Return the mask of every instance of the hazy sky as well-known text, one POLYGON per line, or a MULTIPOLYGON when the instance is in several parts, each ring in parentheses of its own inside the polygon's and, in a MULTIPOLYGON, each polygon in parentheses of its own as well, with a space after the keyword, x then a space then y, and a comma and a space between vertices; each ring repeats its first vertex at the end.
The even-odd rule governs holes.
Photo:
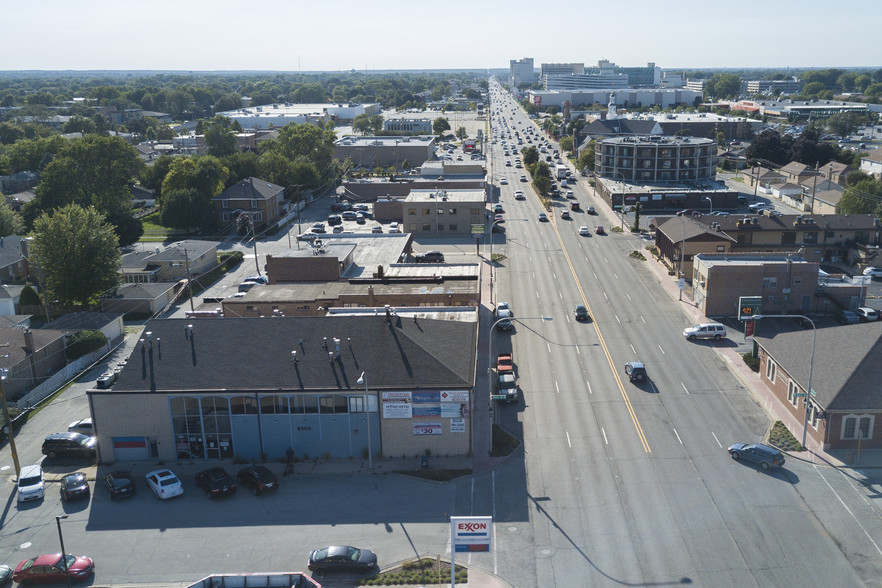
POLYGON ((623 66, 641 66, 650 61, 663 68, 757 67, 794 68, 848 66, 882 67, 882 0, 853 0, 837 3, 826 0, 773 0, 714 3, 703 0, 560 0, 553 2, 518 0, 341 1, 263 0, 155 0, 151 2, 97 0, 5 0, 0 9, 0 70, 127 70, 328 70, 476 68, 508 68, 509 60, 533 56, 537 68, 541 62, 583 62, 589 66, 604 58, 623 66))

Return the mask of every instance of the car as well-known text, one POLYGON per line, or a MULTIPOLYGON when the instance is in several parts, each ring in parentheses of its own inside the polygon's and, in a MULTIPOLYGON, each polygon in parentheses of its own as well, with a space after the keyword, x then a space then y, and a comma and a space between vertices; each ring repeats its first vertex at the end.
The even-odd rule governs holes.
POLYGON ((237 485, 231 476, 221 466, 216 466, 198 472, 195 476, 195 482, 196 486, 206 492, 209 499, 223 496, 234 495, 237 489, 237 485))
POLYGON ((92 420, 90 417, 77 420, 70 423, 68 427, 68 432, 74 432, 83 434, 88 436, 92 436, 94 431, 92 420))
POLYGON ((317 239, 318 237, 317 233, 308 232, 310 233, 306 233, 298 235, 296 239, 299 241, 313 241, 317 239))
POLYGON ((692 341, 698 339, 710 339, 719 340, 727 336, 726 327, 719 323, 701 323, 692 327, 686 328, 683 332, 684 337, 688 340, 692 341))
POLYGON ((8 584, 11 584, 13 575, 13 568, 4 564, 0 566, 0 586, 4 586, 8 584))
POLYGON ((399 224, 396 222, 390 222, 388 232, 391 233, 399 233, 399 224))
POLYGON ((590 319, 587 309, 584 305, 577 305, 574 310, 574 316, 576 321, 586 321, 590 319))
POLYGON ((875 309, 868 307, 860 307, 855 311, 859 318, 860 322, 870 322, 874 321, 879 320, 879 312, 875 309))
POLYGON ((496 223, 504 223, 504 216, 501 214, 496 214, 494 217, 493 222, 496 223))
POLYGON ((96 388, 101 389, 107 389, 111 388, 118 378, 118 374, 111 371, 102 373, 96 380, 96 388))
POLYGON ((759 443, 754 444, 736 443, 729 447, 728 451, 731 457, 736 460, 743 459, 747 461, 759 464, 762 469, 779 468, 784 465, 785 459, 782 452, 776 448, 765 444, 759 443))
POLYGON ((859 323, 860 319, 858 315, 854 312, 846 310, 841 310, 836 313, 835 318, 841 325, 854 324, 859 323))
POLYGON ((90 495, 90 489, 86 475, 82 471, 63 475, 61 482, 61 494, 62 498, 65 502, 82 498, 88 499, 90 495))
POLYGON ((42 453, 52 459, 59 457, 77 457, 94 458, 96 454, 96 441, 94 437, 87 436, 79 433, 68 432, 66 433, 57 433, 46 436, 41 449, 42 453))
POLYGON ((547 222, 548 220, 546 213, 542 212, 544 213, 539 213, 538 218, 539 221, 542 222, 547 222))
POLYGON ((587 214, 593 215, 597 214, 594 206, 588 206, 586 210, 587 214))
POLYGON ((711 214, 714 216, 725 217, 729 217, 730 213, 726 211, 715 211, 711 214))
POLYGON ((310 571, 322 572, 337 571, 345 571, 368 572, 377 568, 377 556, 372 552, 365 549, 360 549, 350 546, 330 546, 325 548, 314 550, 310 553, 307 566, 310 571))
POLYGON ((342 212, 348 210, 350 210, 354 207, 349 203, 332 203, 330 207, 331 212, 342 212))
POLYGON ((243 486, 251 488, 252 493, 256 496, 271 491, 277 490, 279 486, 278 478, 269 469, 264 466, 258 465, 252 465, 239 470, 237 477, 238 483, 243 486))
POLYGON ((523 200, 525 199, 524 192, 521 190, 515 190, 514 195, 515 199, 518 200, 523 200))
POLYGON ((634 361, 630 361, 625 364, 625 373, 628 377, 630 382, 643 382, 647 377, 645 366, 642 362, 634 361))
POLYGON ((570 214, 568 210, 564 210, 560 212, 561 219, 566 220, 571 220, 571 218, 570 214))
POLYGON ((527 179, 525 175, 521 175, 519 179, 520 182, 527 182, 527 179))
POLYGON ((371 233, 376 234, 383 233, 383 230, 381 225, 374 225, 371 230, 371 233))
POLYGON ((333 227, 332 232, 334 234, 340 234, 344 232, 344 228, 343 227, 338 225, 333 227))
POLYGON ((590 236, 590 231, 588 227, 586 226, 580 226, 579 231, 579 235, 582 236, 590 236))
POLYGON ((863 270, 862 275, 869 276, 873 279, 882 278, 882 267, 868 267, 863 270))
POLYGON ((145 476, 148 486, 158 499, 164 500, 172 498, 183 494, 183 488, 182 484, 175 474, 171 470, 165 469, 151 471, 145 476))
POLYGON ((753 203, 748 206, 748 210, 751 212, 760 212, 766 209, 775 209, 772 205, 768 203, 753 203))
POLYGON ((500 318, 500 311, 509 311, 509 317, 513 317, 513 312, 511 308, 509 303, 504 301, 500 301, 496 305, 495 311, 497 319, 500 318))
POLYGON ((314 233, 327 233, 327 230, 324 224, 324 223, 319 222, 312 224, 311 231, 314 233))
POLYGON ((575 198, 573 191, 569 190, 567 190, 565 194, 566 198, 570 199, 575 198))
POLYGON ((510 330, 513 326, 511 320, 513 317, 513 312, 509 309, 506 308, 502 309, 497 308, 496 314, 497 318, 496 325, 498 330, 510 330))
POLYGON ((511 167, 512 165, 511 161, 507 159, 505 163, 506 167, 511 167))
POLYGON ((342 216, 338 214, 334 214, 327 217, 327 222, 329 226, 333 226, 342 224, 343 220, 342 216))
POLYGON ((54 553, 31 558, 20 563, 16 567, 12 579, 19 584, 44 583, 65 584, 68 579, 72 581, 84 580, 94 573, 94 563, 91 558, 84 556, 75 556, 68 554, 64 555, 64 560, 61 553, 54 553))
POLYGON ((368 212, 369 210, 369 205, 364 203, 358 203, 360 204, 356 204, 352 205, 352 210, 356 211, 357 212, 368 212))
POLYGON ((262 285, 257 282, 249 281, 244 281, 238 285, 238 291, 243 293, 249 291, 255 286, 262 285))
POLYGON ((44 498, 44 480, 42 467, 38 464, 26 466, 21 468, 17 484, 17 502, 25 502, 35 500, 40 500, 44 498))
POLYGON ((500 178, 500 185, 507 185, 508 183, 507 179, 505 177, 501 177, 503 178, 500 178))
POLYGON ((493 210, 494 213, 504 213, 504 209, 502 205, 498 203, 494 205, 493 210))
POLYGON ((605 230, 603 226, 598 224, 595 228, 595 234, 602 235, 606 235, 605 230))
POLYGON ((357 219, 357 212, 353 210, 349 210, 342 213, 342 220, 349 221, 353 221, 357 219))
POLYGON ((420 253, 415 256, 417 263, 444 263, 445 259, 443 253, 439 251, 429 251, 424 253, 420 253))
POLYGON ((242 282, 254 282, 258 284, 264 285, 268 285, 268 277, 261 275, 254 276, 246 277, 242 282))
POLYGON ((126 470, 120 470, 105 474, 104 479, 104 484, 112 500, 134 496, 136 492, 134 478, 130 472, 126 470))
POLYGON ((677 212, 676 211, 676 216, 695 216, 697 217, 702 215, 702 213, 696 210, 689 209, 685 209, 677 212))

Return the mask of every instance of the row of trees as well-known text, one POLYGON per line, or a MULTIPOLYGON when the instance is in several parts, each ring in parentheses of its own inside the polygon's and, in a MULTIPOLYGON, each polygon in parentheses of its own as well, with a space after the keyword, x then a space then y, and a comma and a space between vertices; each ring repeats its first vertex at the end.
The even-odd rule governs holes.
POLYGON ((857 152, 840 148, 835 143, 819 140, 819 131, 814 127, 810 127, 797 137, 769 129, 763 131, 754 137, 745 154, 748 160, 766 160, 782 166, 792 161, 814 166, 818 164, 822 166, 832 161, 836 161, 857 168, 860 164, 860 157, 857 152))

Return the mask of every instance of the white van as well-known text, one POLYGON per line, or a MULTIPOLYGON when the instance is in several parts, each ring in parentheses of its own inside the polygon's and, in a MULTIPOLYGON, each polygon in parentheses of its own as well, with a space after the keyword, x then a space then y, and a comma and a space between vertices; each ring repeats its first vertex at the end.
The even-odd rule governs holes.
POLYGON ((727 336, 726 330, 725 326, 719 323, 702 323, 686 329, 684 330, 683 334, 686 339, 691 341, 699 338, 719 340, 727 336))
POLYGON ((17 498, 18 502, 43 499, 44 497, 44 483, 42 467, 38 464, 21 467, 17 487, 17 498))

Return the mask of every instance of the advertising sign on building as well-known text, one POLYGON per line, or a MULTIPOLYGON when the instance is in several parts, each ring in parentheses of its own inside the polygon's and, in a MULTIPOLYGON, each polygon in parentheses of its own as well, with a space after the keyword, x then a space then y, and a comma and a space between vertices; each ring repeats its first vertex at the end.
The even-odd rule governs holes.
POLYGON ((412 409, 412 393, 401 391, 388 391, 382 393, 383 418, 412 418, 413 414, 412 409))
POLYGON ((464 416, 462 408, 463 406, 462 404, 450 403, 440 403, 440 416, 443 418, 459 418, 464 416))
POLYGON ((415 422, 413 425, 413 435, 439 435, 443 434, 443 431, 441 422, 415 422))
POLYGON ((461 418, 453 418, 449 420, 450 433, 463 433, 466 431, 465 426, 465 419, 461 418))
POLYGON ((469 394, 468 390, 442 390, 440 393, 440 402, 469 403, 469 394))

